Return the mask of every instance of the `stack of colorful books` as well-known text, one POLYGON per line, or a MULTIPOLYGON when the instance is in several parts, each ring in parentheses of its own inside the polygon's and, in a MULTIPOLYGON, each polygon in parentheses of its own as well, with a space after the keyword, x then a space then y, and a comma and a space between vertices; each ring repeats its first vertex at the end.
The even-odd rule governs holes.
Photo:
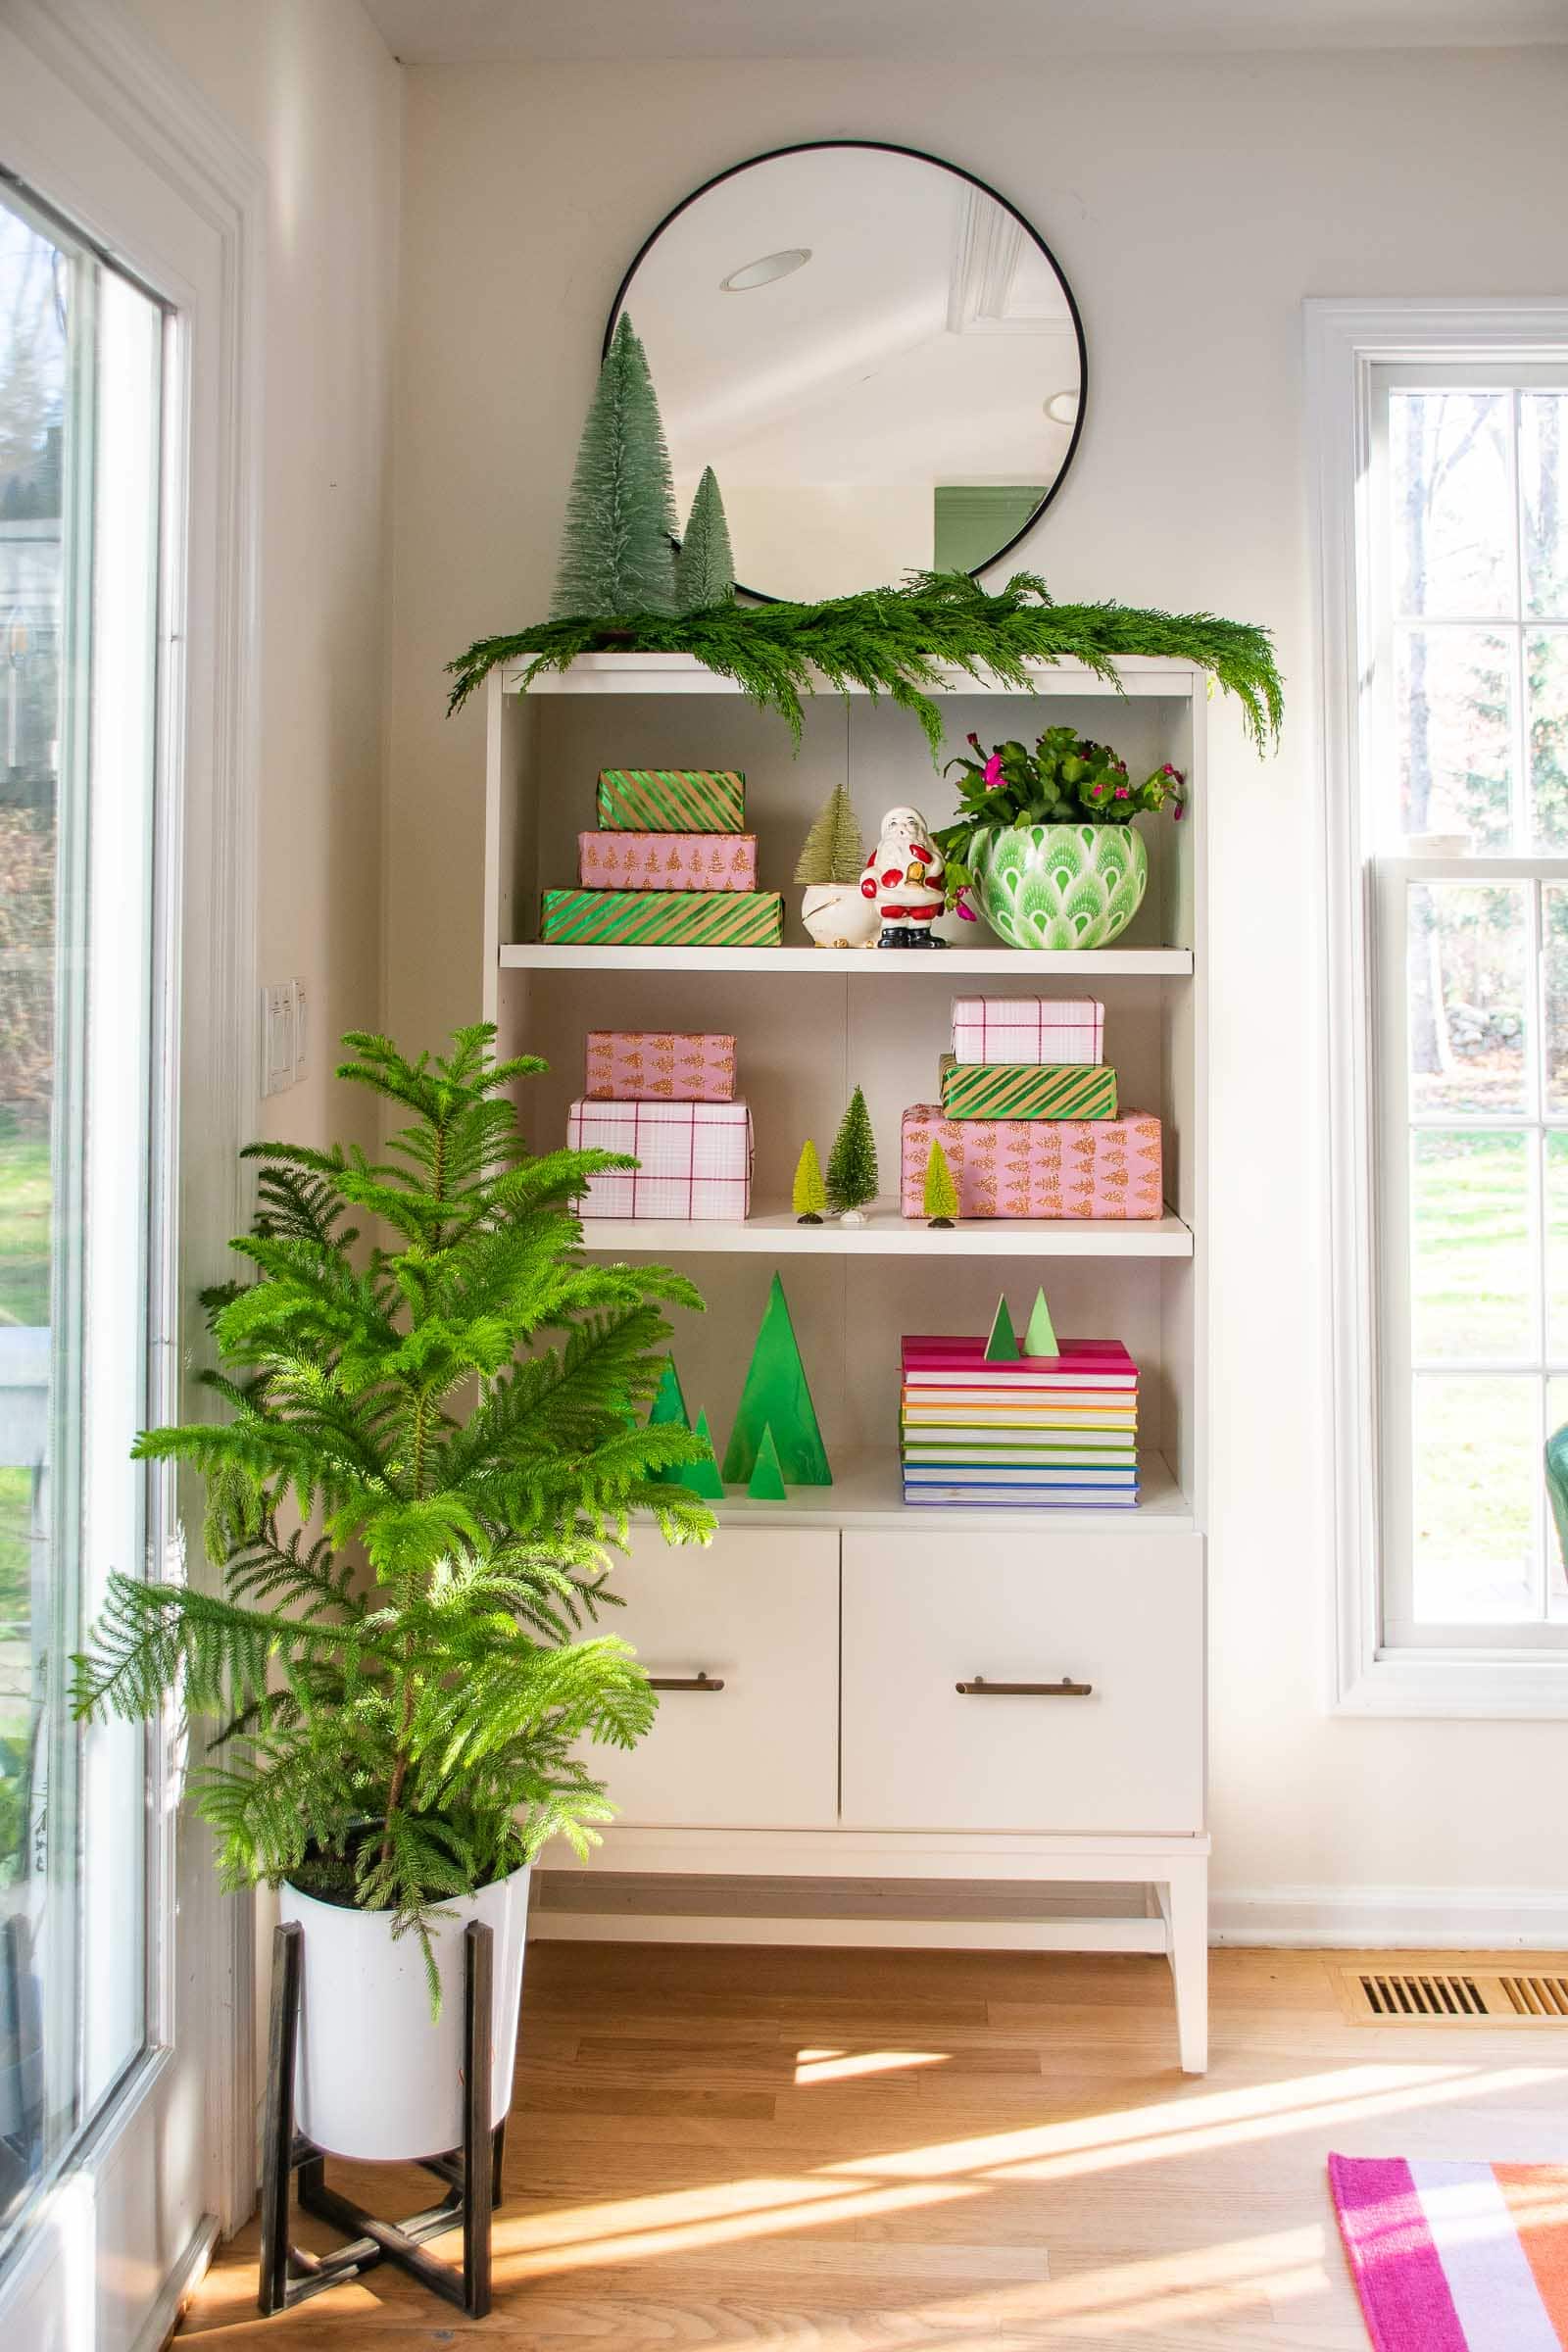
POLYGON ((981 1338, 906 1336, 902 1344, 901 1454, 905 1502, 925 1505, 1095 1509, 1136 1508, 1139 1498, 1137 1457, 1138 1368, 1119 1341, 1061 1341, 1057 1354, 995 1356, 981 1338))

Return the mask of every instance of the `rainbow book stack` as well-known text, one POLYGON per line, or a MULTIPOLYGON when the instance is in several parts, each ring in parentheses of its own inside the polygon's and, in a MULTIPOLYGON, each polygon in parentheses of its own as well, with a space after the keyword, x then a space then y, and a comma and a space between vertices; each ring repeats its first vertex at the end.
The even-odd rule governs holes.
POLYGON ((1138 1369, 1119 1341, 1061 1341, 1057 1354, 997 1357, 984 1338, 906 1336, 902 1344, 901 1452, 905 1502, 928 1505, 1127 1510, 1138 1505, 1137 1439, 1138 1369))

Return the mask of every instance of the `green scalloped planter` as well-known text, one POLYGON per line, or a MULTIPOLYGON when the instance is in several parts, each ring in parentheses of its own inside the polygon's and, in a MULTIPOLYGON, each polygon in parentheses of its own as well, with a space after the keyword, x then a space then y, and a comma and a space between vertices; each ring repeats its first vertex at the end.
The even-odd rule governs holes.
POLYGON ((1143 837, 1130 825, 1054 825, 1015 828, 980 828, 967 846, 966 860, 976 876, 982 912, 998 935, 1021 950, 1090 950, 1105 946, 1124 930, 1142 903, 1148 883, 1148 857, 1143 837))

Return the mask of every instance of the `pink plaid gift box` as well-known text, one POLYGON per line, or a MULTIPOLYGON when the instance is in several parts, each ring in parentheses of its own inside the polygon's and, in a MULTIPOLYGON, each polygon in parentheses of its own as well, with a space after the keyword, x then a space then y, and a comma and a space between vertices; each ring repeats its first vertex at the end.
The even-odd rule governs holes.
POLYGON ((1098 1065, 1103 1061, 1103 1004, 1094 1001, 1054 1001, 1033 998, 964 997, 953 1001, 953 1033, 955 1059, 961 1064, 1050 1064, 1098 1065))
POLYGON ((746 1102, 605 1102, 582 1100, 569 1106, 567 1144, 573 1150, 601 1149, 637 1157, 638 1170, 594 1175, 576 1207, 584 1219, 606 1217, 743 1221, 749 1213, 754 1131, 746 1102))
POLYGON ((1162 1138, 1159 1118, 1138 1111, 1100 1120, 1025 1120, 949 1119, 938 1104, 906 1108, 902 1123, 902 1212, 906 1218, 924 1216, 923 1190, 931 1144, 940 1141, 955 1180, 962 1218, 1150 1219, 1162 1215, 1162 1138))
POLYGON ((585 1092, 589 1100, 633 1102, 662 1101, 726 1102, 733 1099, 736 1066, 735 1040, 731 1034, 589 1032, 587 1037, 585 1092))
POLYGON ((653 834, 618 831, 588 831, 579 834, 579 877, 582 888, 679 892, 708 891, 753 892, 756 888, 757 843, 754 835, 707 833, 653 834))

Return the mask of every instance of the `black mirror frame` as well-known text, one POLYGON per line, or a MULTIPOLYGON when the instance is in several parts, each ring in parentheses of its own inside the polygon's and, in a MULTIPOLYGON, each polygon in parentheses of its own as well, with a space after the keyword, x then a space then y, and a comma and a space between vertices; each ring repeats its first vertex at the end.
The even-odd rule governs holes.
MULTIPOLYGON (((1019 529, 981 565, 970 570, 970 578, 1002 562, 1021 543, 1051 506, 1070 471, 1080 444, 1087 405, 1089 374, 1084 325, 1074 292, 1053 250, 1025 215, 988 182, 948 159, 901 143, 861 138, 825 138, 796 142, 754 155, 710 176, 673 207, 643 240, 622 275, 612 302, 603 339, 601 359, 608 355, 615 324, 632 281, 644 258, 675 220, 710 190, 756 166, 790 155, 825 150, 853 149, 905 156, 944 170, 991 199, 1017 223, 1047 261, 1062 290, 1073 325, 1080 372, 1078 410, 1068 446, 1054 481, 1019 529)), ((737 583, 736 594, 759 604, 791 602, 737 583)))

